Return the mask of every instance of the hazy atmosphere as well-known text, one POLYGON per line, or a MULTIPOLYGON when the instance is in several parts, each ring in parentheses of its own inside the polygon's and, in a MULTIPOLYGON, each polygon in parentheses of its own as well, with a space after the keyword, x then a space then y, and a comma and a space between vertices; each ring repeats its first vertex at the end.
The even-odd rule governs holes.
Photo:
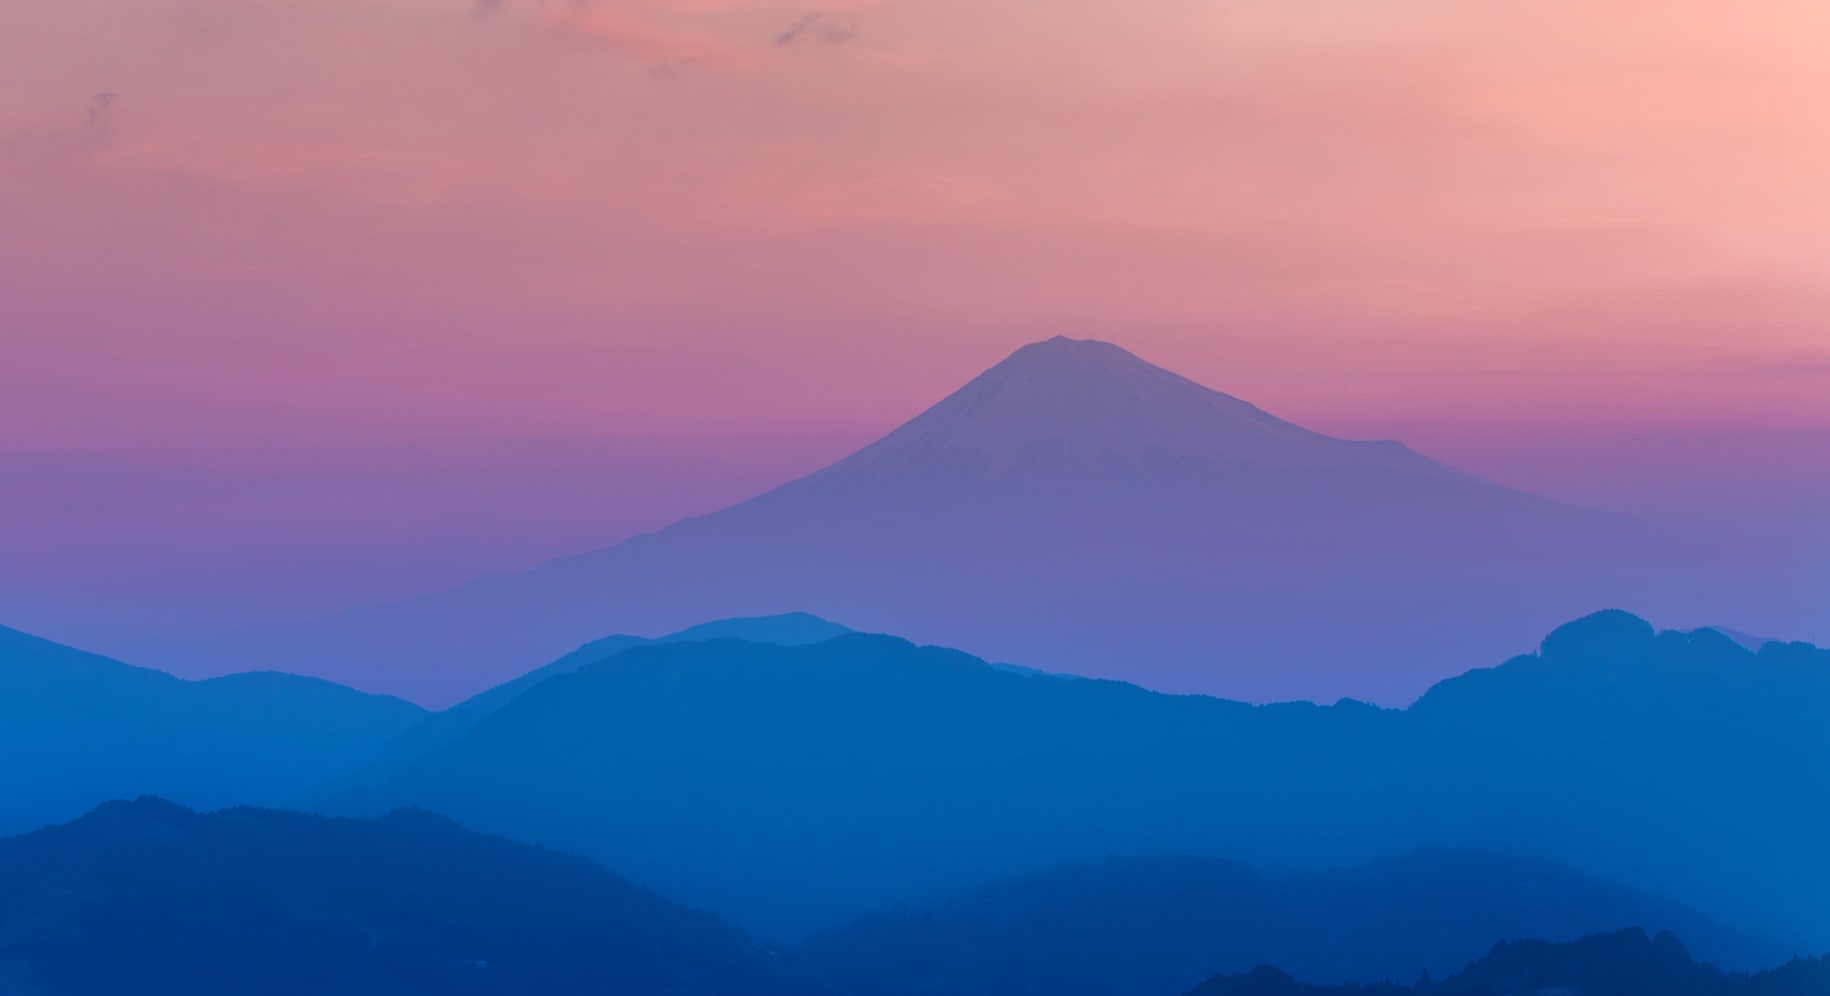
POLYGON ((1830 11, 1806 0, 1729 11, 1710 3, 1045 3, 846 3, 813 10, 762 0, 632 3, 522 0, 73 0, 0 10, 0 454, 0 579, 22 624, 120 649, 406 597, 600 545, 744 498, 843 456, 915 414, 1022 343, 1059 334, 1100 338, 1313 429, 1355 439, 1393 438, 1475 473, 1561 500, 1676 518, 1740 544, 1830 534, 1830 201, 1820 180, 1830 166, 1830 11))
POLYGON ((1830 996, 1830 34, 1823 0, 305 0, 0 1, 0 996, 1830 996))

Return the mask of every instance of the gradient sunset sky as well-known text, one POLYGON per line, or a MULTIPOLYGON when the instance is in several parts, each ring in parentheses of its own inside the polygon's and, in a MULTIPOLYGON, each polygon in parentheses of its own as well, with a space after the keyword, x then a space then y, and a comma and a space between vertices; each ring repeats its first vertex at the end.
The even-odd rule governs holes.
POLYGON ((1395 437, 1476 471, 1566 499, 1747 517, 1760 500, 1816 514, 1830 497, 1830 5, 1820 0, 1226 0, 846 0, 811 4, 770 0, 62 0, 0 5, 0 536, 13 552, 0 584, 28 623, 77 628, 77 602, 158 612, 212 597, 223 620, 294 614, 422 589, 584 548, 737 498, 840 455, 912 415, 1024 342, 1059 334, 1100 338, 1315 429, 1355 438, 1395 437))

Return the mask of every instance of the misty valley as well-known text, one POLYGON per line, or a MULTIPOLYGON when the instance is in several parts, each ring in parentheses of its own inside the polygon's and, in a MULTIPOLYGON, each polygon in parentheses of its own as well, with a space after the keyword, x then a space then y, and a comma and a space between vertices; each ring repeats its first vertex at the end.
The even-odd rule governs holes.
POLYGON ((1830 964, 1804 954, 1830 948, 1830 800, 1809 788, 1830 783, 1830 652, 1795 642, 1748 647, 1714 630, 1663 631, 1611 610, 1558 627, 1535 652, 1444 680, 1404 710, 1359 703, 1254 705, 1007 666, 798 614, 725 620, 656 639, 611 635, 443 711, 278 672, 186 681, 8 630, 0 631, 0 754, 6 761, 0 843, 0 991, 11 993, 398 993, 1207 994, 1590 993, 1626 996, 1822 996, 1830 964))

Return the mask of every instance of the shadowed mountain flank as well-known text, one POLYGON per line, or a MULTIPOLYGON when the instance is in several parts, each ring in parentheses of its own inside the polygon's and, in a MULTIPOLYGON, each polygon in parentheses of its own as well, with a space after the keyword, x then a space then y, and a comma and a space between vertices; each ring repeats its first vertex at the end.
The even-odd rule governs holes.
POLYGON ((1315 985, 1298 982, 1280 969, 1264 966, 1242 975, 1216 977, 1191 990, 1186 996, 1484 996, 1817 996, 1830 991, 1830 961, 1819 958, 1793 960, 1777 968, 1748 975, 1724 973, 1706 962, 1695 961, 1683 943, 1669 932, 1651 936, 1636 928, 1559 943, 1534 940, 1503 942, 1458 973, 1437 983, 1425 977, 1416 984, 1315 985))
POLYGON ((409 809, 361 821, 242 807, 203 815, 157 798, 105 804, 76 821, 0 841, 0 991, 21 996, 227 996, 255 992, 287 996, 499 996, 594 992, 692 996, 979 994, 1005 996, 1128 996, 1195 989, 1203 994, 1409 994, 1403 986, 1311 987, 1271 967, 1233 975, 1259 958, 1278 961, 1306 980, 1412 975, 1488 952, 1436 987, 1459 996, 1513 996, 1520 993, 1613 996, 1821 996, 1826 963, 1801 959, 1751 976, 1727 974, 1695 961, 1671 935, 1634 928, 1569 941, 1594 921, 1653 922, 1713 934, 1710 926, 1667 904, 1591 882, 1564 868, 1470 853, 1426 852, 1358 868, 1270 880, 1234 863, 1188 859, 1114 861, 996 885, 919 913, 876 915, 794 952, 760 949, 720 918, 680 907, 587 860, 465 830, 444 817, 409 809), (1563 941, 1477 942, 1491 931, 1563 941))
POLYGON ((681 909, 585 860, 468 832, 443 817, 403 810, 374 821, 337 820, 269 810, 237 809, 203 815, 154 798, 105 804, 80 820, 0 842, 0 991, 38 996, 237 996, 254 992, 284 996, 428 996, 608 992, 702 996, 784 993, 764 954, 717 917, 681 909))
POLYGON ((944 993, 954 996, 1137 996, 1181 992, 1213 974, 1243 972, 1267 962, 1310 982, 1360 982, 1450 974, 1489 950, 1495 938, 1531 937, 1562 941, 1631 924, 1680 932, 1736 964, 1770 965, 1788 953, 1741 942, 1672 903, 1601 884, 1557 864, 1464 852, 1420 851, 1364 866, 1271 879, 1233 862, 1186 858, 1116 860, 1004 882, 932 906, 877 914, 812 939, 796 956, 801 967, 836 991, 891 996, 944 993))

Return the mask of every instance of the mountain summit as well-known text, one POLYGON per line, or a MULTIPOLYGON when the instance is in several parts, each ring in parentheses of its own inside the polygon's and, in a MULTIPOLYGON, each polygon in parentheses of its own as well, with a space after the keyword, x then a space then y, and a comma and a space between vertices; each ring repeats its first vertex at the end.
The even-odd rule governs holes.
POLYGON ((199 649, 211 663, 286 667, 442 704, 465 696, 610 632, 663 632, 706 619, 803 611, 1032 666, 1250 699, 1363 697, 1399 704, 1472 661, 1509 655, 1555 623, 1608 603, 1687 618, 1724 605, 1699 602, 1622 522, 1480 480, 1391 442, 1353 442, 1321 435, 1153 365, 1110 343, 1056 338, 1023 347, 887 436, 831 466, 740 504, 608 547, 436 595, 199 649))
POLYGON ((989 473, 1021 463, 1071 459, 1197 459, 1219 464, 1323 467, 1372 466, 1426 473, 1458 473, 1394 442, 1350 442, 1319 434, 1278 418, 1250 404, 1148 363, 1113 343, 1057 337, 1023 347, 899 429, 832 468, 832 473, 867 473, 951 456, 989 473))

